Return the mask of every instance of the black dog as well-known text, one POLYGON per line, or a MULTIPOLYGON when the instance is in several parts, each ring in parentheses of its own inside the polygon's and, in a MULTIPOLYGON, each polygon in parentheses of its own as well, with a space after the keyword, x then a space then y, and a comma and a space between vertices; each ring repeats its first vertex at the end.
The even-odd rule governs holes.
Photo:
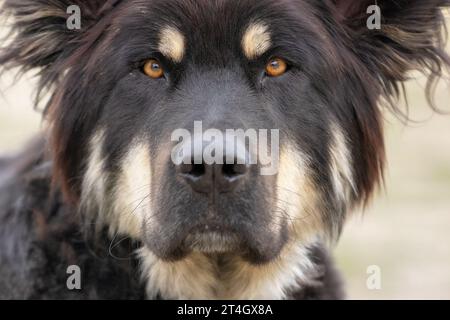
POLYGON ((329 245, 336 241, 350 209, 366 204, 381 180, 385 158, 380 101, 397 113, 396 101, 408 72, 418 70, 429 75, 428 95, 432 95, 433 85, 450 61, 443 49, 444 18, 441 9, 450 6, 450 0, 378 0, 381 16, 381 28, 367 28, 369 0, 46 0, 6 0, 2 11, 13 22, 10 40, 0 53, 0 63, 4 68, 21 67, 22 71, 39 70, 40 81, 38 99, 51 92, 44 114, 49 124, 48 134, 32 143, 23 154, 0 162, 0 298, 111 298, 326 299, 343 298, 340 282, 327 253, 329 245), (228 149, 219 158, 227 161, 206 162, 204 139, 193 138, 186 151, 199 142, 187 160, 185 151, 181 162, 175 161, 180 154, 173 132, 193 133, 196 120, 206 129, 216 129, 216 134, 231 129, 244 131, 245 149, 231 154, 228 149), (255 153, 250 152, 251 130, 265 130, 279 134, 279 140, 270 140, 269 148, 279 151, 274 174, 263 174, 261 160, 251 165, 248 157, 264 155, 259 147, 255 153), (66 282, 70 265, 80 266, 82 290, 69 290, 66 282), (67 8, 75 3, 81 11, 81 29, 67 29, 67 8))

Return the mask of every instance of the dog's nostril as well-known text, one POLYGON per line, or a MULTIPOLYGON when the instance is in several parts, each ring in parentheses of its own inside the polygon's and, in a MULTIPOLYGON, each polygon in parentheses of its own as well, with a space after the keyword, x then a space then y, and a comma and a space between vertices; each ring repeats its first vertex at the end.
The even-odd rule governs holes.
POLYGON ((226 164, 224 166, 223 164, 222 172, 224 176, 232 176, 236 175, 236 173, 234 169, 234 165, 226 164))
POLYGON ((204 164, 181 164, 178 169, 180 174, 187 175, 189 175, 193 177, 199 177, 205 174, 206 169, 204 164))
MULTIPOLYGON (((210 158, 204 158, 204 149, 198 150, 194 150, 194 154, 188 154, 179 165, 175 166, 178 177, 184 180, 195 192, 208 194, 217 191, 220 193, 233 192, 242 182, 246 181, 250 172, 249 161, 247 161, 249 157, 244 145, 238 143, 234 151, 227 154, 228 150, 224 150, 223 158, 218 160, 214 158, 212 162, 210 158), (198 159, 202 159, 203 163, 198 164, 198 159)), ((199 146, 202 143, 198 142, 199 146)))
POLYGON ((195 164, 190 166, 193 167, 189 173, 189 174, 195 177, 199 177, 205 174, 206 171, 205 166, 204 164, 195 164))
POLYGON ((201 193, 210 193, 216 189, 220 192, 232 192, 244 178, 248 172, 248 166, 243 164, 214 164, 210 165, 204 164, 183 164, 178 167, 178 174, 191 186, 194 191, 201 193))
POLYGON ((243 164, 224 164, 222 168, 222 174, 226 177, 232 178, 238 176, 245 174, 247 171, 247 166, 243 164))

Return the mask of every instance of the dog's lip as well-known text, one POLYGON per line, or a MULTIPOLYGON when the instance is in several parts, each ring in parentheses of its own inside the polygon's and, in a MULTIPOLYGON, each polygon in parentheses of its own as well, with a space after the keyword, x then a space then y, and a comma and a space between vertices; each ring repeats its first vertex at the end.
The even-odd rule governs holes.
POLYGON ((225 252, 237 251, 240 248, 241 240, 237 233, 229 228, 217 225, 204 224, 206 225, 200 225, 193 229, 187 236, 184 241, 184 246, 192 250, 206 253, 225 252))
POLYGON ((230 227, 222 224, 211 222, 207 223, 202 223, 197 225, 190 230, 190 233, 211 233, 211 232, 223 234, 234 233, 236 232, 230 227))

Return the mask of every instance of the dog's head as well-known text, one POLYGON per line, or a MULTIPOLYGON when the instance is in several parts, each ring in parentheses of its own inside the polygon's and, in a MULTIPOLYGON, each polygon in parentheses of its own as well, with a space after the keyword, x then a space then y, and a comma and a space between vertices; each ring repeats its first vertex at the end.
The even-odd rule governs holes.
POLYGON ((55 165, 55 180, 68 198, 80 207, 82 213, 98 225, 142 241, 155 255, 165 260, 181 259, 192 252, 231 252, 253 263, 272 261, 291 242, 309 242, 315 239, 333 239, 338 235, 349 209, 366 202, 381 179, 384 160, 384 148, 379 100, 384 98, 392 108, 400 91, 398 85, 410 70, 430 71, 432 81, 449 61, 442 49, 441 34, 444 20, 440 8, 450 5, 450 0, 378 1, 378 9, 370 0, 216 0, 212 1, 176 0, 83 1, 51 0, 6 0, 4 10, 13 16, 15 39, 1 52, 0 63, 7 66, 21 65, 24 70, 40 68, 41 89, 53 93, 45 112, 51 123, 52 153, 55 165), (230 139, 226 129, 243 134, 230 139), (80 29, 73 22, 81 18, 80 29), (375 29, 367 24, 374 18, 375 29), (233 139, 233 148, 226 148, 233 139), (216 142, 213 149, 207 142, 216 142), (376 26, 379 17, 381 30, 376 26))

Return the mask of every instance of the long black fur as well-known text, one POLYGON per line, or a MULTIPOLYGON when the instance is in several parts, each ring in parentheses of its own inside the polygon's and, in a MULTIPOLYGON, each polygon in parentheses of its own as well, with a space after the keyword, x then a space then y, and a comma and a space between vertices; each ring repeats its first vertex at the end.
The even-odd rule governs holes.
MULTIPOLYGON (((0 161, 0 298, 39 299, 137 299, 145 297, 144 284, 140 279, 138 259, 132 254, 142 243, 108 237, 106 231, 93 235, 78 211, 82 185, 81 179, 88 142, 102 113, 102 108, 120 67, 108 65, 101 57, 105 50, 128 40, 129 35, 114 29, 123 12, 131 12, 130 1, 34 0, 5 0, 1 13, 11 19, 12 27, 8 45, 0 50, 0 66, 4 69, 19 67, 22 72, 37 70, 40 81, 38 89, 38 102, 45 92, 52 93, 43 115, 50 121, 50 138, 35 141, 20 155, 0 161), (83 29, 70 32, 65 26, 67 5, 78 4, 83 11, 83 29), (81 291, 71 291, 66 288, 67 266, 77 264, 83 269, 83 286, 81 291), (110 86, 97 91, 97 83, 103 80, 103 71, 108 72, 110 86), (116 38, 112 30, 120 33, 116 38)), ((401 92, 401 85, 410 71, 417 70, 429 75, 428 95, 431 103, 434 85, 450 61, 444 50, 444 20, 441 9, 450 6, 450 0, 378 0, 383 12, 382 30, 368 30, 365 26, 365 10, 372 0, 295 0, 254 2, 247 0, 238 3, 250 11, 270 16, 277 25, 288 28, 290 22, 279 21, 264 9, 264 5, 276 7, 286 5, 306 28, 307 43, 298 44, 287 39, 282 45, 294 47, 305 54, 303 73, 312 78, 311 82, 322 103, 334 106, 324 116, 336 118, 349 137, 356 137, 351 146, 358 192, 346 204, 325 203, 326 208, 334 208, 324 215, 325 226, 340 230, 345 219, 345 209, 367 203, 382 178, 385 159, 380 100, 385 100, 392 111, 402 113, 395 104, 401 92)), ((317 268, 317 276, 312 283, 304 284, 288 296, 293 299, 337 299, 343 297, 341 281, 326 250, 320 244, 309 249, 317 268)), ((111 155, 108 169, 113 170, 120 153, 111 141, 121 140, 125 146, 133 135, 129 127, 123 130, 118 119, 126 118, 128 110, 121 110, 103 120, 112 123, 109 151, 111 155)), ((326 147, 328 142, 324 134, 316 135, 305 127, 304 135, 316 142, 317 148, 310 152, 318 157, 317 181, 326 191, 331 183, 320 166, 327 164, 326 147)), ((182 5, 173 1, 153 1, 164 13, 173 10, 181 13, 175 18, 181 21, 191 14, 196 15, 194 1, 187 1, 182 5)), ((192 57, 214 64, 213 55, 192 57)), ((137 128, 139 124, 131 121, 124 125, 137 128)), ((221 49, 227 50, 227 44, 218 43, 221 49)), ((305 123, 317 121, 312 115, 305 123)), ((117 51, 117 61, 124 56, 117 51)), ((227 29, 224 21, 219 30, 227 29)))
MULTIPOLYGON (((2 206, 0 212, 0 241, 1 245, 0 256, 0 299, 145 299, 144 283, 139 275, 139 262, 133 252, 140 246, 125 239, 110 239, 105 235, 91 239, 84 232, 76 211, 71 206, 64 203, 60 194, 51 192, 52 163, 44 159, 44 140, 34 141, 23 153, 0 164, 0 177, 4 178, 0 186, 0 202, 2 206), (66 283, 69 276, 66 269, 71 265, 78 265, 82 271, 82 290, 68 290, 66 283), (14 172, 8 179, 3 174, 14 172)), ((312 247, 310 255, 317 267, 317 276, 300 290, 289 292, 290 299, 339 299, 344 297, 340 275, 336 271, 327 252, 322 247, 312 247)))

